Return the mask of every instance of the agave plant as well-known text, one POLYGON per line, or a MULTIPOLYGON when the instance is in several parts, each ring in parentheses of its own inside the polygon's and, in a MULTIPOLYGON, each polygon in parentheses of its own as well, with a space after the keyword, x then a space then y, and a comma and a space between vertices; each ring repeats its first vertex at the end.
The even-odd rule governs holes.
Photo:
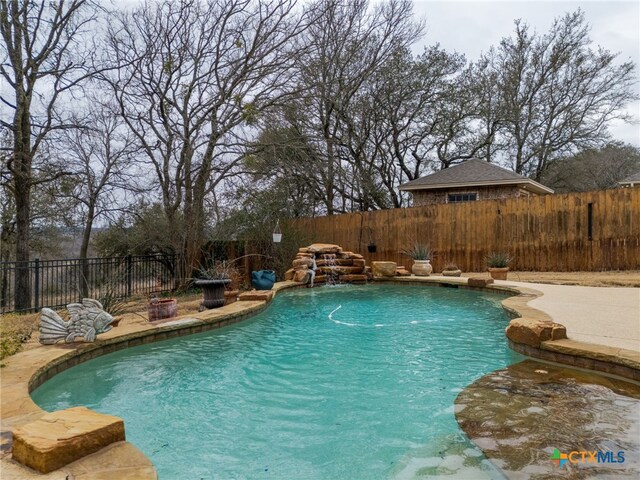
POLYGON ((428 245, 423 244, 419 243, 414 243, 413 246, 407 249, 402 249, 401 253, 415 260, 430 260, 431 258, 432 252, 428 245))
POLYGON ((485 257, 485 261, 488 267, 493 268, 506 268, 513 259, 511 255, 506 252, 492 252, 485 257))
POLYGON ((206 268, 201 268, 198 272, 198 277, 202 279, 211 280, 220 280, 229 279, 235 269, 228 261, 215 261, 210 267, 206 268))

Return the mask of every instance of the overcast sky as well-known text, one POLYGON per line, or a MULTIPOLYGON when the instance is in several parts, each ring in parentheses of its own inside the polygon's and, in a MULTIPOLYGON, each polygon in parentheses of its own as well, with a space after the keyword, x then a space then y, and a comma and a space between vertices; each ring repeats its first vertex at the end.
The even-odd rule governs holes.
MULTIPOLYGON (((491 45, 497 45, 502 37, 507 36, 513 31, 513 20, 520 17, 539 32, 547 32, 554 18, 581 8, 592 28, 591 37, 595 43, 613 52, 620 52, 619 59, 623 61, 632 60, 636 65, 636 77, 640 63, 640 1, 632 1, 524 1, 516 0, 500 1, 414 0, 416 14, 425 19, 427 24, 427 33, 422 42, 423 46, 438 43, 448 50, 453 50, 465 54, 468 60, 476 60, 481 52, 488 50, 491 45)), ((640 146, 640 127, 638 123, 632 125, 617 123, 610 128, 614 138, 640 146)), ((640 121, 640 102, 636 102, 627 110, 635 116, 636 121, 640 121)), ((636 92, 640 94, 640 85, 636 84, 636 92)))

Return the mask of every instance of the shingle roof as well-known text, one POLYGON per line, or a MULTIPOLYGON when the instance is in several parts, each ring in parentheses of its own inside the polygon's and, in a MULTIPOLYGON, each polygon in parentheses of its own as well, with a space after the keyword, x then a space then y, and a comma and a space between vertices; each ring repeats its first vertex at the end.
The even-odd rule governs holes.
POLYGON ((471 159, 454 166, 400 185, 400 190, 419 190, 463 186, 495 185, 504 184, 529 184, 541 193, 554 193, 552 190, 528 178, 511 171, 485 161, 475 159, 471 159))
POLYGON ((639 171, 635 173, 618 182, 619 184, 623 184, 640 183, 640 171, 639 171))

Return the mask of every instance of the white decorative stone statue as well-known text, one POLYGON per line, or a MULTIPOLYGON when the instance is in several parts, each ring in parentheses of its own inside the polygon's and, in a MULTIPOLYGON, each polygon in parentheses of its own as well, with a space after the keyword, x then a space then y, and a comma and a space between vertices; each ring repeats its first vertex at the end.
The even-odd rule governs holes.
POLYGON ((52 310, 44 307, 41 312, 39 332, 40 332, 40 344, 54 344, 62 340, 68 343, 75 342, 77 337, 82 337, 83 341, 88 342, 94 342, 97 334, 103 333, 112 329, 111 323, 115 320, 110 314, 104 311, 101 303, 96 300, 86 298, 80 303, 73 303, 66 306, 71 315, 70 321, 63 320, 57 313, 52 310))

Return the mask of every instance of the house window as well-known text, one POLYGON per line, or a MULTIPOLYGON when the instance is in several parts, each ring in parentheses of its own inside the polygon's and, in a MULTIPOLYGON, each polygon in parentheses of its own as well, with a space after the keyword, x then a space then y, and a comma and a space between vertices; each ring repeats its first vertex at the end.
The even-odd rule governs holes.
POLYGON ((471 201, 476 201, 477 199, 477 193, 462 193, 458 194, 448 194, 448 203, 453 203, 471 201))

